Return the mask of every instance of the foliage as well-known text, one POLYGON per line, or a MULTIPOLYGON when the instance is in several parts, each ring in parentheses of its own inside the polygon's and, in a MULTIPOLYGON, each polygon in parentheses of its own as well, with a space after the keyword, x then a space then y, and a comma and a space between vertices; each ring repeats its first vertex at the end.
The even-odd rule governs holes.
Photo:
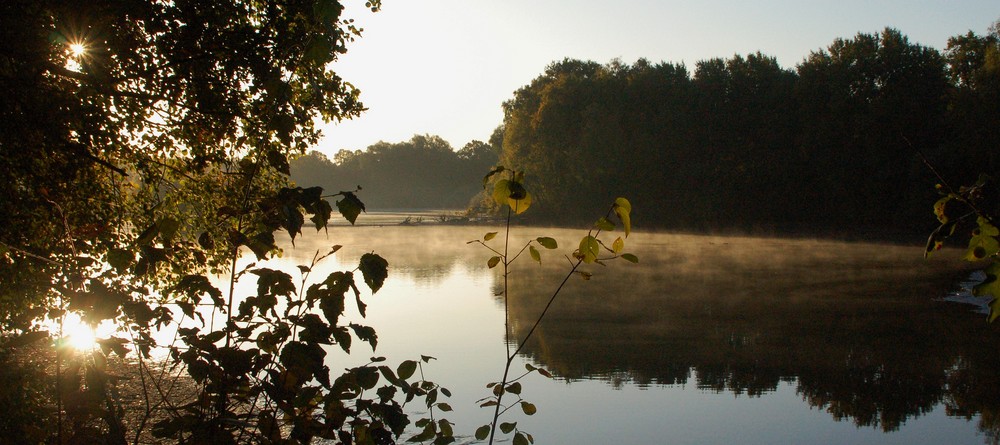
POLYGON ((921 164, 919 152, 937 164, 945 175, 970 184, 969 171, 996 171, 996 147, 1000 140, 1000 82, 996 82, 996 34, 956 36, 944 53, 912 42, 895 29, 886 29, 880 33, 857 35, 811 53, 793 70, 780 67, 775 59, 759 53, 700 61, 693 67, 670 63, 654 63, 641 59, 630 65, 615 61, 605 64, 568 59, 554 63, 505 103, 501 163, 522 171, 534 186, 536 202, 544 204, 534 219, 567 223, 597 211, 582 196, 610 199, 623 194, 644 210, 646 224, 685 229, 733 229, 795 232, 820 231, 864 236, 896 234, 909 239, 925 232, 923 226, 899 227, 897 221, 919 221, 935 179, 921 164))
POLYGON ((545 307, 538 315, 533 325, 518 343, 516 348, 511 351, 511 315, 509 309, 510 290, 509 283, 510 267, 526 250, 534 261, 541 263, 541 255, 536 245, 549 250, 558 249, 558 241, 549 237, 540 237, 530 240, 515 253, 510 250, 511 216, 523 214, 532 205, 532 195, 524 186, 524 172, 509 170, 502 166, 496 166, 483 179, 484 188, 493 187, 490 194, 498 206, 507 208, 507 215, 502 250, 496 250, 487 243, 497 238, 498 232, 487 232, 481 240, 472 240, 467 244, 480 244, 494 254, 487 262, 487 266, 492 269, 502 265, 503 286, 499 295, 504 301, 506 346, 505 365, 502 378, 486 385, 492 394, 479 400, 480 407, 494 408, 491 423, 478 427, 474 434, 477 440, 489 439, 489 443, 493 444, 498 430, 511 436, 512 443, 526 445, 535 441, 531 434, 519 429, 516 422, 499 422, 500 417, 516 407, 529 417, 537 412, 537 407, 522 397, 522 379, 535 371, 546 377, 553 377, 547 370, 526 363, 526 371, 515 377, 511 375, 511 366, 532 336, 568 280, 576 275, 588 281, 592 274, 579 268, 585 264, 600 264, 620 258, 634 263, 639 260, 635 255, 624 253, 624 241, 620 236, 608 247, 599 237, 602 232, 615 230, 616 225, 608 220, 611 214, 615 214, 623 226, 626 238, 631 232, 631 203, 625 198, 617 197, 606 215, 600 218, 580 241, 580 247, 567 257, 572 267, 549 298, 545 307), (503 397, 508 394, 518 399, 512 402, 505 402, 503 397))
MULTIPOLYGON (((363 255, 357 268, 310 280, 314 266, 337 248, 300 267, 298 283, 289 273, 252 264, 238 272, 235 261, 245 252, 261 262, 279 253, 277 238, 286 234, 294 242, 306 224, 324 230, 336 210, 351 223, 366 208, 353 190, 325 195, 322 188, 289 186, 289 161, 319 139, 315 121, 351 118, 363 110, 358 91, 329 68, 359 32, 338 0, 212 2, 200 0, 165 2, 149 0, 76 2, 11 0, 0 3, 1 36, 13 44, 0 51, 0 194, 0 330, 16 339, 60 337, 56 321, 72 311, 91 324, 112 320, 120 330, 90 354, 71 353, 63 338, 53 338, 55 364, 48 377, 52 405, 32 395, 33 386, 5 394, 3 411, 13 413, 17 404, 32 399, 36 404, 17 408, 16 422, 47 412, 4 439, 23 441, 138 443, 152 436, 188 443, 309 443, 316 437, 339 443, 394 443, 411 421, 402 408, 415 398, 425 397, 429 415, 448 406, 435 398, 448 390, 413 374, 418 362, 410 360, 392 368, 377 356, 367 364, 331 374, 326 358, 336 346, 347 353, 356 339, 377 347, 375 329, 342 319, 350 295, 361 314, 366 313, 359 281, 374 294, 388 276, 388 262, 374 253, 363 255), (119 378, 107 368, 110 359, 126 356, 136 361, 142 403, 136 423, 125 423, 119 378), (176 328, 177 342, 158 346, 152 334, 158 328, 176 328), (235 283, 240 277, 257 280, 256 293, 235 296, 235 283), (169 346, 169 364, 155 372, 154 348, 169 346), (229 292, 217 288, 210 276, 229 272, 229 292), (190 386, 191 398, 174 395, 176 385, 190 386)), ((447 443, 450 432, 442 418, 433 439, 447 443)), ((11 342, 0 348, 5 363, 11 342)), ((376 12, 378 0, 365 4, 376 12)))
POLYGON ((967 248, 963 258, 968 261, 977 262, 986 262, 984 269, 987 278, 972 289, 973 295, 990 297, 988 321, 992 322, 1000 317, 1000 242, 1000 231, 995 224, 1000 210, 997 206, 1000 201, 1000 192, 994 179, 984 175, 973 185, 953 189, 944 181, 936 187, 943 196, 934 203, 933 210, 940 224, 928 238, 925 256, 942 248, 946 240, 957 232, 969 233, 967 248))
POLYGON ((465 207, 471 197, 477 193, 476 181, 481 173, 497 163, 497 148, 480 141, 471 141, 459 150, 453 150, 449 143, 437 136, 417 135, 408 141, 393 143, 380 142, 370 146, 364 151, 340 150, 332 160, 320 153, 313 151, 291 162, 291 178, 298 183, 316 185, 332 190, 352 189, 358 184, 365 184, 364 193, 369 202, 381 209, 422 207, 440 209, 465 207))

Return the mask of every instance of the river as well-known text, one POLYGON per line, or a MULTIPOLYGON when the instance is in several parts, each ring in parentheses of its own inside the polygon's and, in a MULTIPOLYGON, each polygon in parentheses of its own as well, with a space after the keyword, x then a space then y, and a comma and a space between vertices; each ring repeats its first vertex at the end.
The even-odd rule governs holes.
MULTIPOLYGON (((531 418, 514 409, 502 419, 533 435, 538 444, 773 444, 777 443, 882 444, 996 443, 1000 432, 1000 330, 973 306, 944 300, 971 268, 953 251, 943 251, 925 261, 920 247, 816 240, 689 235, 635 232, 627 239, 626 250, 640 257, 638 265, 622 261, 590 267, 591 279, 571 278, 513 368, 522 371, 526 362, 550 370, 554 379, 533 374, 522 380, 524 398, 539 408, 531 418)), ((491 418, 492 410, 477 407, 476 401, 490 394, 485 384, 500 379, 505 353, 504 303, 497 295, 503 281, 499 269, 486 267, 492 253, 472 241, 495 229, 463 226, 419 225, 410 227, 367 225, 306 234, 269 266, 290 270, 333 245, 345 246, 312 273, 319 280, 331 271, 353 269, 362 254, 374 251, 389 260, 389 277, 381 291, 364 297, 369 305, 364 323, 377 328, 380 342, 375 353, 358 341, 351 356, 331 353, 329 365, 334 371, 358 364, 375 354, 396 362, 425 355, 437 358, 424 366, 425 377, 449 388, 453 412, 445 414, 465 443, 473 442, 472 432, 491 418)), ((570 229, 516 228, 511 236, 515 246, 541 235, 557 239, 560 249, 543 252, 541 265, 522 254, 510 276, 511 341, 519 343, 570 266, 565 257, 586 233, 570 229)), ((488 244, 502 250, 501 235, 488 244)))

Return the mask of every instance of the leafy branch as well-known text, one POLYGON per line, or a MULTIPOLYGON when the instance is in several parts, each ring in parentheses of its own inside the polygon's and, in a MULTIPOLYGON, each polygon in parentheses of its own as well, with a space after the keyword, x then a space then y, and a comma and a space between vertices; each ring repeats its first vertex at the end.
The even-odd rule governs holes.
POLYGON ((500 294, 504 302, 506 352, 504 370, 500 381, 488 383, 491 394, 476 401, 481 407, 494 408, 491 422, 478 428, 474 436, 479 440, 489 439, 489 444, 494 444, 497 430, 505 434, 513 434, 512 442, 517 445, 526 445, 534 442, 533 436, 517 428, 517 422, 499 422, 500 417, 518 406, 525 415, 531 416, 537 412, 537 407, 523 398, 521 380, 529 374, 536 372, 546 377, 553 377, 548 371, 526 363, 525 373, 512 378, 510 373, 513 362, 535 332, 570 278, 577 274, 588 281, 592 275, 579 269, 583 264, 601 264, 619 258, 635 263, 639 259, 634 255, 624 252, 624 240, 619 236, 608 246, 600 238, 602 232, 615 230, 616 226, 609 218, 615 215, 624 228, 626 239, 631 232, 631 205, 626 198, 617 198, 605 215, 599 219, 581 240, 578 248, 567 257, 571 266, 554 291, 528 331, 515 348, 511 350, 511 324, 509 308, 510 288, 509 278, 511 266, 526 250, 534 261, 541 263, 541 254, 536 245, 551 250, 558 249, 558 241, 549 237, 539 237, 528 241, 511 256, 510 249, 511 217, 527 210, 532 205, 532 194, 523 186, 524 176, 523 172, 508 170, 498 165, 483 178, 483 184, 486 188, 494 176, 508 172, 508 177, 494 181, 492 195, 495 202, 502 207, 506 206, 506 219, 502 251, 487 244, 495 239, 500 232, 488 232, 479 240, 468 241, 467 244, 479 244, 494 254, 486 263, 491 269, 502 265, 503 289, 500 294), (503 397, 507 394, 518 396, 516 400, 505 405, 503 397))

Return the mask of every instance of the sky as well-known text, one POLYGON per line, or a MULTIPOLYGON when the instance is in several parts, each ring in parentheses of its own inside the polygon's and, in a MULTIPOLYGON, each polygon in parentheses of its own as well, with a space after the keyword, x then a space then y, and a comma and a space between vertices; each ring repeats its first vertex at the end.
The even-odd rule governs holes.
POLYGON ((331 68, 361 91, 361 99, 369 110, 357 119, 323 125, 324 138, 315 148, 331 157, 340 149, 359 150, 378 142, 405 142, 417 134, 441 135, 456 151, 472 140, 486 141, 503 119, 501 104, 542 73, 551 62, 569 58, 606 63, 616 58, 630 64, 643 57, 652 62, 684 63, 691 72, 700 60, 759 52, 776 58, 780 65, 793 69, 812 52, 828 47, 836 38, 851 38, 859 33, 875 34, 887 27, 897 28, 914 43, 944 50, 948 38, 972 31, 981 35, 1000 17, 1000 0, 685 0, 383 0, 382 10, 373 14, 364 7, 364 0, 343 0, 347 13, 365 32, 331 68))

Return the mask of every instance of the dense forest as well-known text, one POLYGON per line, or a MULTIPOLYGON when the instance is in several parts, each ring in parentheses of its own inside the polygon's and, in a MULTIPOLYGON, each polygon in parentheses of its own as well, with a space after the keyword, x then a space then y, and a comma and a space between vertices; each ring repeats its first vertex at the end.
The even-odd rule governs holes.
POLYGON ((774 58, 760 53, 699 61, 691 72, 684 64, 612 61, 606 64, 568 59, 557 62, 503 104, 504 120, 488 144, 473 142, 454 155, 441 138, 420 136, 399 144, 379 143, 364 151, 340 151, 332 162, 315 153, 293 164, 293 176, 335 190, 362 185, 369 201, 379 207, 448 207, 467 203, 495 150, 501 164, 525 171, 542 205, 531 216, 538 222, 568 223, 592 214, 608 197, 630 196, 644 226, 675 229, 827 234, 854 236, 924 236, 935 224, 930 208, 940 176, 955 185, 973 182, 980 172, 997 172, 1000 141, 1000 42, 995 25, 985 36, 971 32, 951 38, 943 52, 913 43, 895 29, 836 40, 828 48, 811 53, 793 70, 781 67, 774 58))
POLYGON ((935 225, 930 212, 938 179, 928 164, 954 184, 974 181, 979 172, 995 172, 998 166, 994 154, 1000 145, 1000 48, 996 28, 983 37, 971 32, 951 39, 944 53, 912 43, 895 29, 836 40, 827 49, 813 52, 793 71, 780 67, 775 60, 760 53, 698 62, 692 75, 683 64, 638 62, 632 65, 565 60, 554 64, 506 103, 502 164, 525 170, 537 184, 538 198, 549 217, 575 219, 593 210, 586 205, 595 196, 630 196, 644 221, 669 228, 766 230, 871 234, 925 233, 935 225))

